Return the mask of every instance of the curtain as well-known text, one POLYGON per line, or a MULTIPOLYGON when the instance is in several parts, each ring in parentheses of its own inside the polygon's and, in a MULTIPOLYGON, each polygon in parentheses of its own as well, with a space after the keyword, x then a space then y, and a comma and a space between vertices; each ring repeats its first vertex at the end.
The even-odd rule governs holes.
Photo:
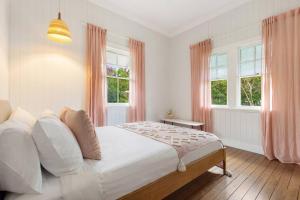
POLYGON ((211 40, 209 39, 202 42, 195 44, 190 47, 191 71, 191 82, 192 104, 192 117, 193 121, 205 122, 204 131, 210 132, 212 131, 211 108, 210 80, 210 76, 209 61, 211 55, 212 47, 211 40))
POLYGON ((300 8, 282 14, 265 19, 262 24, 263 34, 263 40, 265 55, 265 65, 262 82, 262 109, 261 113, 263 140, 263 146, 265 154, 269 159, 277 159, 282 162, 287 163, 296 163, 300 164, 300 8))
POLYGON ((145 46, 143 42, 137 41, 133 39, 129 39, 129 46, 131 59, 130 86, 129 100, 128 121, 131 122, 140 121, 144 121, 145 119, 145 64, 145 46))
POLYGON ((86 67, 87 73, 87 94, 86 98, 87 106, 87 110, 90 118, 95 126, 105 126, 106 106, 106 89, 105 84, 106 80, 105 75, 106 70, 105 69, 106 45, 106 30, 88 23, 87 28, 87 69, 86 67))

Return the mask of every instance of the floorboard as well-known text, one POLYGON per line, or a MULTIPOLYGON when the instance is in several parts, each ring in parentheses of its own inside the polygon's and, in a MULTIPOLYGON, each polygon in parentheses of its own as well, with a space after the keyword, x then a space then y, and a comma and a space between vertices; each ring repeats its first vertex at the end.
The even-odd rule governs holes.
POLYGON ((226 176, 221 175, 221 170, 215 167, 210 170, 187 185, 170 195, 164 200, 300 200, 300 166, 295 164, 283 164, 276 161, 270 161, 261 155, 229 147, 227 153, 227 163, 228 169, 233 175, 231 178, 226 176))

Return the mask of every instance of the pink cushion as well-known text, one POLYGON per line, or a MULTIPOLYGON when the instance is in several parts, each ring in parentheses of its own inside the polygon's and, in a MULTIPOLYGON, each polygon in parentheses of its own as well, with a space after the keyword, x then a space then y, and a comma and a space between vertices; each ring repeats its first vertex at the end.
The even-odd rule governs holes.
POLYGON ((61 113, 60 117, 63 122, 70 128, 76 138, 81 150, 83 157, 89 159, 100 160, 101 158, 101 154, 100 147, 97 135, 96 134, 95 129, 90 119, 84 110, 77 111, 67 108, 61 113))

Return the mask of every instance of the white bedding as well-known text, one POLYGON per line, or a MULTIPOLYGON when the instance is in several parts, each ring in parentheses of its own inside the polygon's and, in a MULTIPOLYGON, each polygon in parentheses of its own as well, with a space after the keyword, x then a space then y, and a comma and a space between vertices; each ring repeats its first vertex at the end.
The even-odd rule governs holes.
MULTIPOLYGON (((108 126, 107 127, 97 128, 97 132, 101 147, 102 161, 85 160, 84 166, 81 175, 66 176, 60 179, 48 174, 44 174, 43 187, 43 194, 37 195, 26 195, 8 194, 5 200, 23 200, 66 199, 104 199, 106 200, 118 198, 154 181, 159 178, 177 170, 178 160, 177 152, 171 146, 116 127, 108 126)), ((220 141, 209 143, 209 144, 186 155, 183 159, 184 163, 187 164, 223 147, 220 141)))

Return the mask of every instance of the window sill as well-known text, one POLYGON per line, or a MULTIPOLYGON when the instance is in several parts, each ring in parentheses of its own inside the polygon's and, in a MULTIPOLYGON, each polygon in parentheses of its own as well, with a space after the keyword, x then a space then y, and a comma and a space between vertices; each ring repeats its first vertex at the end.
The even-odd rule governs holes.
POLYGON ((260 112, 261 108, 261 107, 244 106, 231 107, 227 106, 214 106, 213 104, 212 109, 215 110, 228 110, 239 111, 252 112, 256 113, 260 112))
POLYGON ((108 102, 107 107, 129 107, 129 103, 109 103, 108 102))
POLYGON ((261 108, 260 106, 237 106, 239 107, 234 107, 233 110, 237 110, 251 112, 260 112, 261 108))
POLYGON ((229 105, 212 105, 211 108, 214 109, 231 109, 227 106, 229 105))

